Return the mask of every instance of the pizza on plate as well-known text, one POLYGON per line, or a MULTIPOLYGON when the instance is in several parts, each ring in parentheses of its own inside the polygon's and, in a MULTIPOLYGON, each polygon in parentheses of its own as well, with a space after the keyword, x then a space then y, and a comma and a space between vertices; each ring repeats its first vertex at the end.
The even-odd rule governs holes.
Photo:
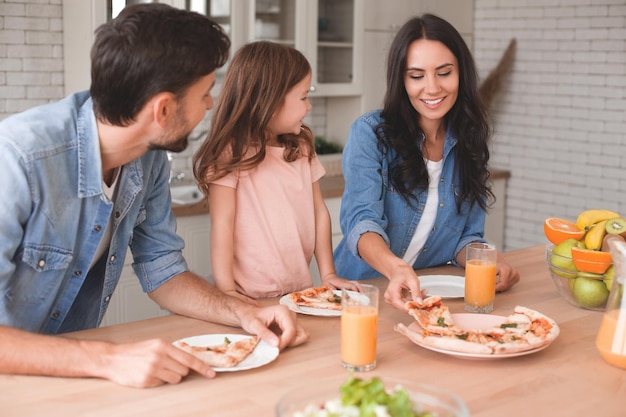
POLYGON ((191 345, 183 341, 179 341, 175 342, 175 346, 187 352, 192 354, 204 362, 213 367, 224 368, 228 368, 236 366, 253 352, 259 341, 259 336, 251 336, 232 343, 226 336, 223 343, 209 346, 201 346, 191 345))
POLYGON ((420 331, 414 330, 401 323, 397 324, 394 329, 408 338, 415 343, 441 349, 459 352, 479 354, 506 354, 527 351, 541 347, 552 342, 559 335, 559 327, 552 319, 534 310, 520 306, 515 307, 514 313, 506 317, 503 322, 488 329, 466 329, 456 326, 448 308, 438 296, 426 298, 421 304, 411 301, 405 303, 409 314, 415 319, 420 331))
POLYGON ((325 286, 323 287, 315 287, 295 292, 289 294, 291 301, 297 306, 308 307, 320 309, 335 310, 341 310, 341 296, 335 293, 333 289, 325 286))

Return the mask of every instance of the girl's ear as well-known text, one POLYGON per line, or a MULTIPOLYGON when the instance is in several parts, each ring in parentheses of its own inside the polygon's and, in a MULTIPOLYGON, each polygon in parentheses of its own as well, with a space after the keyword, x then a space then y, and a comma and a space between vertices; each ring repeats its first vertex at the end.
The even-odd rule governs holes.
POLYGON ((166 126, 170 120, 175 116, 178 104, 174 95, 169 92, 162 92, 155 96, 152 101, 152 108, 153 120, 162 128, 166 126))

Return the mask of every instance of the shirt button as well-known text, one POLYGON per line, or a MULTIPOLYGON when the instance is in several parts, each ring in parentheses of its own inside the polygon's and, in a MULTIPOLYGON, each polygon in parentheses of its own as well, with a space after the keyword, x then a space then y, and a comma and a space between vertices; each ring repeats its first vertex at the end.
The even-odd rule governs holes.
POLYGON ((57 318, 61 315, 60 314, 58 311, 55 311, 52 315, 52 317, 56 319, 57 318))
POLYGON ((112 255, 110 258, 110 262, 114 262, 116 258, 115 255, 112 255))
POLYGON ((427 248, 423 248, 422 251, 423 253, 424 251, 424 253, 428 251, 428 249, 427 248))
POLYGON ((100 225, 96 225, 98 226, 95 226, 94 230, 97 232, 100 232, 101 230, 102 229, 100 225))
POLYGON ((44 259, 40 259, 38 263, 39 268, 40 267, 44 267, 46 263, 44 259))
POLYGON ((111 297, 112 296, 108 296, 105 298, 105 302, 109 303, 108 302, 110 301, 111 297))
POLYGON ((444 207, 444 203, 440 203, 439 205, 442 209, 444 207))
POLYGON ((437 229, 437 227, 435 226, 431 229, 434 231, 438 230, 437 229))
POLYGON ((121 215, 122 214, 118 211, 117 210, 114 214, 115 218, 119 218, 121 215))
POLYGON ((80 270, 76 270, 74 273, 75 276, 79 276, 82 275, 82 271, 80 270))

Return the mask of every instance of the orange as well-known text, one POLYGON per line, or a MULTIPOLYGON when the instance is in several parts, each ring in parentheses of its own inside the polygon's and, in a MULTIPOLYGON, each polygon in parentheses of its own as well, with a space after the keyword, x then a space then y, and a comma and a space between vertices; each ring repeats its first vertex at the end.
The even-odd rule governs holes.
POLYGON ((596 250, 584 249, 576 247, 573 247, 571 251, 573 263, 579 271, 597 274, 604 274, 612 264, 612 257, 610 252, 605 252, 596 250))
POLYGON ((563 219, 553 217, 551 218, 547 218, 544 222, 544 231, 545 235, 550 242, 556 245, 568 239, 572 238, 576 240, 582 239, 585 235, 585 231, 580 229, 576 224, 570 221, 563 219))

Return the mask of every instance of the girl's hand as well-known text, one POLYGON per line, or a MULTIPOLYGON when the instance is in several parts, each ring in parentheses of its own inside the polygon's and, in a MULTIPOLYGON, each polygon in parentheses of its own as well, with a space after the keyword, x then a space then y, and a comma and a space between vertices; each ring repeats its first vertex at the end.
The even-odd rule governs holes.
POLYGON ((329 274, 322 279, 323 285, 333 289, 344 289, 356 291, 361 292, 361 286, 357 281, 353 281, 338 277, 336 274, 329 274))

